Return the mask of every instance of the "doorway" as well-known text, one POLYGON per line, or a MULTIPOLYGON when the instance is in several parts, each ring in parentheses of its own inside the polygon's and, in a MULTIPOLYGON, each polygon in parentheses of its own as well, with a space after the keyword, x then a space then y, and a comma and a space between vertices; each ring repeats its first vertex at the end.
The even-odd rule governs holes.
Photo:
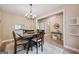
POLYGON ((58 12, 60 13, 57 13, 51 16, 41 19, 38 21, 40 29, 44 29, 45 31, 45 42, 47 42, 51 44, 59 47, 63 47, 63 12, 58 12), (55 29, 55 24, 59 24, 58 25, 56 25, 60 27, 57 29, 55 29), (60 33, 58 34, 54 34, 56 35, 52 34, 52 32, 55 32, 60 33), (61 33, 61 37, 60 35, 61 33), (57 32, 57 31, 58 31, 59 32, 57 32))
POLYGON ((50 24, 50 33, 51 37, 50 44, 51 42, 54 46, 55 45, 59 47, 63 47, 63 12, 59 12, 61 13, 57 13, 55 14, 50 17, 49 16, 50 24))

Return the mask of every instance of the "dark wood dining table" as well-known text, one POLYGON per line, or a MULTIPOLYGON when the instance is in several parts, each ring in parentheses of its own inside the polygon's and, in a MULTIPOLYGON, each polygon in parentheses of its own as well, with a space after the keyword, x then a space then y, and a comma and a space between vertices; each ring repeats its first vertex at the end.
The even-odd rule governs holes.
POLYGON ((26 34, 22 37, 25 39, 29 39, 30 41, 34 36, 39 35, 39 33, 35 33, 33 34, 26 34))

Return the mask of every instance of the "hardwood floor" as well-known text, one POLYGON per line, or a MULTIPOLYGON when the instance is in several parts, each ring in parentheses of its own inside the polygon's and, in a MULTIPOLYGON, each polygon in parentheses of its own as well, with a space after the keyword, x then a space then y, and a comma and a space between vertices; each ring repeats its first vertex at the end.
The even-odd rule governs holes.
POLYGON ((45 42, 52 44, 58 47, 63 48, 63 40, 59 41, 61 40, 45 40, 45 42))
POLYGON ((71 49, 64 48, 64 51, 66 51, 70 53, 71 54, 79 54, 78 52, 70 50, 71 49))
POLYGON ((54 45, 58 47, 63 48, 63 40, 55 40, 49 37, 50 36, 45 36, 45 42, 49 43, 50 44, 54 45))

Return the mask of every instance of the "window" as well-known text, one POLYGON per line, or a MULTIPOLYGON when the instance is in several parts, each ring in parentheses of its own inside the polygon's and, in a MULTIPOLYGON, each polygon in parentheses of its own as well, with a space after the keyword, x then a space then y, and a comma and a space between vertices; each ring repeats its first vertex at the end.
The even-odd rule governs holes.
POLYGON ((24 29, 24 25, 22 24, 16 24, 15 27, 15 29, 24 29))

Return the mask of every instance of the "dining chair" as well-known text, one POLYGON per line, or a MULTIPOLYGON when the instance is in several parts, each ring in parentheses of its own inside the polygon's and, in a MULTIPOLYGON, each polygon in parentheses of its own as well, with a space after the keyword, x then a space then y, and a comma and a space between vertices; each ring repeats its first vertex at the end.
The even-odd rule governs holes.
POLYGON ((41 47, 41 51, 43 52, 43 48, 44 40, 44 32, 42 31, 41 33, 40 31, 37 35, 36 34, 32 40, 35 44, 36 46, 36 52, 38 55, 38 47, 42 46, 41 47))
POLYGON ((23 40, 27 40, 28 42, 26 46, 27 48, 27 52, 31 49, 32 52, 32 46, 34 46, 34 45, 31 39, 34 37, 30 35, 28 36, 24 34, 27 34, 23 32, 23 34, 21 33, 17 33, 18 36, 23 40))
POLYGON ((26 52, 28 55, 28 48, 27 51, 26 50, 28 43, 28 41, 26 40, 22 40, 22 38, 18 38, 17 40, 16 36, 17 34, 13 31, 12 30, 14 41, 14 54, 18 54, 16 53, 24 49, 26 52), (22 49, 18 51, 17 52, 18 48, 16 47, 20 47, 20 46, 24 48, 22 49))

